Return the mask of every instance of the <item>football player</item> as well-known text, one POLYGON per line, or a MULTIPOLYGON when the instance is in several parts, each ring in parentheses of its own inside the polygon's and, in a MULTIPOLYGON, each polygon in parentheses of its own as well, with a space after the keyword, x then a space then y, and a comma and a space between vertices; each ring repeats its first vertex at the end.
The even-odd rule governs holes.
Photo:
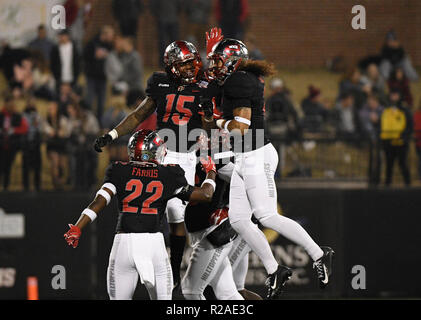
MULTIPOLYGON (((197 50, 189 41, 175 41, 167 47, 164 54, 165 72, 156 72, 148 79, 146 91, 147 96, 140 105, 110 132, 96 139, 94 147, 100 153, 102 148, 119 137, 130 133, 151 114, 156 110, 157 114, 157 128, 162 138, 169 138, 166 142, 168 153, 164 160, 166 164, 179 164, 184 170, 188 183, 193 185, 197 160, 194 146, 202 125, 199 107, 200 97, 205 96, 208 82, 202 79, 203 72, 201 60, 197 50)), ((167 210, 167 217, 170 227, 170 242, 171 262, 175 284, 179 283, 179 272, 186 241, 186 236, 184 226, 184 214, 186 203, 177 198, 168 201, 167 210)))
MULTIPOLYGON (((223 118, 215 121, 215 126, 230 132, 235 159, 235 167, 231 177, 229 218, 233 228, 237 231, 259 257, 264 265, 268 275, 266 283, 268 290, 266 298, 271 299, 276 298, 280 293, 286 282, 292 276, 292 271, 288 268, 278 264, 263 233, 252 224, 251 217, 252 213, 264 227, 273 229, 290 240, 304 247, 313 260, 320 286, 324 287, 328 284, 331 271, 331 265, 333 250, 327 247, 320 248, 302 227, 294 221, 277 213, 277 193, 274 175, 278 162, 277 152, 265 134, 264 113, 264 77, 273 73, 273 66, 264 61, 256 61, 248 60, 248 50, 242 42, 234 39, 224 39, 214 45, 207 57, 210 61, 208 73, 210 78, 214 79, 222 88, 223 93, 221 106, 223 118)), ((211 123, 211 118, 208 114, 206 122, 211 123)))
POLYGON ((107 168, 103 185, 87 208, 82 213, 75 225, 69 224, 70 229, 64 236, 68 244, 76 248, 81 235, 82 229, 96 219, 98 213, 110 202, 112 196, 116 195, 118 199, 119 215, 113 245, 110 256, 107 274, 107 288, 110 299, 131 299, 137 284, 139 275, 146 287, 151 299, 159 299, 168 300, 172 298, 173 278, 163 236, 160 230, 160 226, 168 200, 175 197, 184 201, 207 202, 211 201, 215 188, 216 165, 209 159, 201 162, 206 174, 206 178, 200 187, 194 187, 187 182, 184 171, 179 165, 164 165, 163 161, 167 151, 165 144, 155 131, 142 130, 135 133, 129 140, 128 147, 130 163, 114 162, 107 168))

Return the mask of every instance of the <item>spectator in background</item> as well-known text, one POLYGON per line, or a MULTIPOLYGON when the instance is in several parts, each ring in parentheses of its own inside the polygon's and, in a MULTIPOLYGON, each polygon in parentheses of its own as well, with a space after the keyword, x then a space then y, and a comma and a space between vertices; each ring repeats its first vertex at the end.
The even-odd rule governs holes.
POLYGON ((74 189, 81 190, 88 190, 96 183, 96 171, 98 163, 97 153, 93 150, 92 145, 99 132, 99 124, 97 119, 93 113, 87 108, 87 105, 82 102, 83 108, 77 103, 73 102, 67 106, 69 118, 70 136, 69 143, 70 141, 70 175, 72 178, 72 183, 74 189))
POLYGON ((356 109, 360 109, 365 102, 367 96, 371 91, 371 86, 367 83, 364 82, 361 73, 359 69, 355 67, 355 68, 351 69, 347 72, 342 80, 339 85, 339 94, 338 99, 340 99, 339 97, 344 94, 350 94, 353 96, 354 104, 356 109))
POLYGON ((37 192, 41 190, 41 149, 43 126, 44 126, 42 117, 38 114, 37 108, 33 100, 31 98, 27 104, 23 114, 28 124, 28 132, 24 139, 23 148, 23 163, 22 167, 23 171, 23 183, 25 191, 30 191, 30 174, 33 173, 34 188, 37 192))
POLYGON ((289 139, 297 137, 298 125, 298 115, 290 98, 288 89, 285 88, 282 80, 278 78, 274 78, 269 85, 272 92, 266 102, 267 120, 269 131, 272 136, 276 136, 276 138, 289 139))
POLYGON ((361 79, 363 86, 367 84, 370 86, 370 90, 371 94, 375 94, 378 98, 381 103, 385 104, 387 100, 385 89, 386 91, 386 81, 380 73, 376 64, 371 62, 367 67, 364 75, 362 75, 361 79))
POLYGON ((67 116, 67 105, 72 102, 74 101, 78 102, 80 101, 80 97, 73 89, 70 83, 69 83, 63 82, 65 83, 61 83, 59 91, 58 99, 59 113, 65 116, 67 116))
POLYGON ((248 49, 249 54, 249 58, 253 60, 264 60, 264 57, 262 53, 255 43, 256 39, 254 35, 250 33, 247 33, 245 40, 245 43, 248 49))
POLYGON ((404 107, 400 102, 400 92, 395 90, 390 92, 390 102, 382 113, 381 118, 380 136, 382 143, 386 159, 386 186, 390 185, 392 181, 393 166, 396 158, 398 159, 398 163, 401 170, 402 175, 404 179, 405 185, 409 186, 411 182, 409 168, 407 162, 409 143, 413 129, 413 123, 412 116, 408 108, 404 107))
POLYGON ((51 70, 54 76, 56 83, 56 90, 57 92, 62 83, 71 83, 73 87, 76 83, 79 75, 80 69, 80 57, 77 49, 75 45, 72 41, 67 30, 64 30, 59 33, 58 40, 58 44, 54 46, 51 52, 51 70))
POLYGON ((85 33, 85 29, 87 25, 90 21, 90 17, 92 16, 92 3, 96 0, 67 0, 64 4, 66 15, 66 27, 69 31, 70 37, 73 39, 78 51, 78 52, 82 52, 83 41, 85 33))
POLYGON ((383 111, 384 107, 380 104, 379 99, 376 95, 373 94, 368 96, 366 104, 362 108, 359 112, 359 117, 362 131, 363 135, 372 141, 377 141, 379 137, 380 129, 380 116, 383 111))
POLYGON ((418 171, 418 179, 421 180, 421 99, 417 109, 414 114, 414 128, 416 147, 416 151, 418 159, 417 169, 418 171))
POLYGON ((373 94, 368 96, 366 104, 362 108, 359 112, 359 116, 363 137, 370 143, 369 164, 369 184, 372 186, 377 186, 380 182, 381 156, 381 148, 379 139, 380 131, 380 118, 383 111, 383 106, 381 105, 377 96, 373 94))
POLYGON ((307 97, 302 100, 301 105, 302 110, 304 114, 302 121, 302 127, 310 132, 321 132, 322 128, 328 119, 329 115, 329 111, 326 107, 321 101, 321 90, 311 85, 310 84, 309 88, 309 93, 307 97))
POLYGON ((7 44, 3 46, 3 51, 0 58, 0 66, 7 80, 10 87, 14 86, 15 78, 15 65, 21 65, 22 61, 30 59, 31 55, 31 52, 25 48, 12 48, 7 44))
POLYGON ((355 140, 358 136, 358 122, 357 111, 354 102, 354 98, 352 94, 346 92, 341 94, 337 103, 334 110, 335 114, 336 124, 336 133, 338 137, 347 140, 355 140))
POLYGON ((411 81, 418 81, 418 75, 411 62, 409 58, 393 30, 392 30, 387 33, 385 43, 382 49, 381 54, 381 62, 379 68, 381 73, 385 79, 389 79, 390 76, 393 70, 398 67, 401 67, 406 77, 411 81))
POLYGON ((216 18, 218 23, 221 28, 225 38, 232 38, 236 39, 243 40, 245 32, 246 24, 249 14, 248 0, 216 0, 216 18))
POLYGON ((393 71, 388 81, 389 91, 399 91, 401 99, 410 109, 413 105, 413 98, 410 89, 409 81, 408 80, 404 73, 402 68, 398 67, 393 71))
POLYGON ((52 100, 55 96, 55 79, 51 73, 46 60, 42 57, 40 53, 34 52, 33 57, 34 67, 32 71, 32 77, 33 81, 32 92, 35 97, 47 100, 52 100))
POLYGON ((44 130, 46 134, 47 153, 50 163, 50 170, 52 177, 52 182, 55 190, 63 190, 66 181, 65 172, 68 168, 67 147, 67 142, 70 135, 70 128, 68 118, 61 114, 60 115, 58 103, 55 101, 51 101, 48 106, 47 117, 44 130))
POLYGON ((4 101, 4 106, 0 114, 0 179, 2 179, 4 191, 8 189, 10 181, 11 168, 17 152, 22 148, 23 139, 28 131, 28 124, 25 118, 20 113, 16 111, 14 99, 11 94, 6 94, 4 101))
POLYGON ((143 6, 142 1, 138 0, 112 0, 112 6, 113 14, 118 22, 120 29, 122 35, 128 37, 132 37, 136 40, 138 28, 138 23, 139 17, 143 10, 143 6))
POLYGON ((98 119, 101 119, 103 113, 106 94, 106 85, 105 62, 108 55, 113 50, 114 34, 114 29, 110 26, 107 25, 102 27, 100 33, 91 40, 85 47, 84 54, 85 72, 87 83, 86 102, 91 108, 95 99, 97 103, 96 113, 98 119))
MULTIPOLYGON (((203 40, 203 36, 207 30, 209 23, 209 19, 212 7, 212 0, 184 0, 183 5, 186 13, 188 25, 188 31, 187 40, 193 43, 196 47, 200 53, 205 52, 205 44, 203 40)), ((206 58, 201 60, 206 61, 206 58)))
POLYGON ((159 60, 159 64, 164 67, 163 59, 162 58, 164 54, 165 49, 168 45, 174 41, 179 40, 179 14, 181 10, 181 0, 151 0, 150 3, 151 12, 155 17, 157 23, 158 37, 159 60))
POLYGON ((48 66, 50 62, 50 55, 51 51, 54 46, 54 42, 50 40, 47 36, 47 31, 45 27, 46 26, 42 24, 38 26, 38 32, 37 37, 28 44, 28 46, 32 51, 36 51, 41 53, 48 66))
MULTIPOLYGON (((124 93, 116 88, 112 88, 112 94, 110 100, 111 105, 109 106, 104 114, 101 119, 101 125, 104 132, 108 132, 123 120, 127 116, 128 112, 125 111, 126 106, 126 102, 125 98, 124 93)), ((108 149, 110 161, 127 161, 127 144, 129 139, 128 135, 115 140, 110 144, 108 149)))
POLYGON ((108 79, 111 83, 112 86, 116 86, 122 88, 126 93, 128 90, 137 89, 142 90, 143 86, 143 62, 138 52, 134 49, 133 40, 127 37, 117 37, 115 43, 115 48, 107 57, 105 65, 105 71, 108 79))

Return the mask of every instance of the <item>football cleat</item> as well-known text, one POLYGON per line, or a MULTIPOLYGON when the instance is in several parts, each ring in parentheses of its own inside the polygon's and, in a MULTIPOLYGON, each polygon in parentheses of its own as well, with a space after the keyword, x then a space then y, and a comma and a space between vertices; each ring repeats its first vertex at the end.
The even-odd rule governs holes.
POLYGON ((335 252, 329 247, 321 247, 324 253, 322 257, 313 263, 313 267, 316 271, 319 282, 320 289, 324 289, 328 284, 329 283, 332 272, 333 258, 333 256, 335 252))
POLYGON ((267 291, 266 299, 269 300, 276 299, 282 292, 283 287, 284 287, 286 282, 291 278, 292 274, 292 270, 289 268, 285 266, 279 265, 277 270, 273 273, 269 275, 265 283, 268 288, 268 293, 267 291))

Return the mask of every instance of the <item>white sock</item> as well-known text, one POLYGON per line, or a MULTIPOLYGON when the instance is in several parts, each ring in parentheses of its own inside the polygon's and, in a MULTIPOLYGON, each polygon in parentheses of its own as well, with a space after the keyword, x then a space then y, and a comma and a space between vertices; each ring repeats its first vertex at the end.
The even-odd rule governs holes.
POLYGON ((268 274, 274 273, 278 269, 278 264, 274 257, 269 244, 267 240, 262 231, 254 226, 251 220, 247 220, 239 220, 231 224, 235 231, 242 237, 261 260, 268 274))
POLYGON ((303 227, 295 221, 289 218, 277 214, 264 218, 259 220, 259 221, 264 227, 272 229, 291 241, 297 244, 302 246, 314 261, 319 259, 324 255, 323 251, 314 241, 303 227))

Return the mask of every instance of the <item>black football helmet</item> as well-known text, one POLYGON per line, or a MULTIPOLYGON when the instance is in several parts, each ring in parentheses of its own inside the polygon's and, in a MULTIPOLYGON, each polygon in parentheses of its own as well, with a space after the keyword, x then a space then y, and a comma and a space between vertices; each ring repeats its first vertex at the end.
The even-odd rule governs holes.
POLYGON ((164 55, 164 63, 166 67, 166 71, 171 74, 182 82, 187 84, 196 82, 198 73, 202 67, 202 62, 199 54, 197 50, 193 44, 187 41, 183 41, 179 40, 174 42, 167 46, 164 55), (180 71, 180 65, 189 62, 193 62, 193 67, 185 71, 184 72, 180 71))
POLYGON ((163 160, 166 154, 166 147, 164 142, 159 136, 156 131, 142 129, 133 134, 129 140, 128 145, 128 153, 130 161, 146 162, 150 162, 158 164, 162 163, 163 160))
POLYGON ((221 85, 229 75, 236 71, 242 61, 249 58, 248 54, 248 50, 243 42, 235 39, 231 39, 227 38, 229 39, 224 39, 219 42, 215 44, 211 51, 207 56, 207 59, 211 61, 207 73, 209 79, 218 81, 221 85))

